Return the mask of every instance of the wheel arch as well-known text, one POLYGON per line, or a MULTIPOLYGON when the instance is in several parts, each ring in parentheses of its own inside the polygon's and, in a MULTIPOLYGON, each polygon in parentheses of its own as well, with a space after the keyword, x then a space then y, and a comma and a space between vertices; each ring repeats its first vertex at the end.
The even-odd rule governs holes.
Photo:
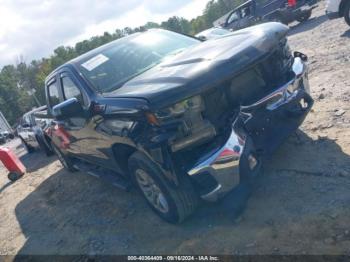
POLYGON ((339 6, 339 16, 342 17, 344 16, 344 13, 346 4, 350 2, 350 0, 342 0, 339 6))
POLYGON ((124 173, 124 174, 128 175, 129 171, 128 165, 128 161, 131 155, 138 150, 136 147, 126 144, 121 143, 117 143, 112 146, 112 151, 114 159, 118 165, 124 173))
POLYGON ((164 173, 166 179, 171 185, 176 187, 179 183, 179 179, 178 175, 173 168, 172 163, 168 168, 163 161, 167 162, 171 161, 168 159, 166 160, 162 158, 165 157, 162 152, 160 147, 153 153, 146 150, 140 149, 132 145, 120 143, 117 143, 112 146, 112 152, 114 159, 121 170, 125 175, 129 176, 129 168, 128 163, 129 159, 135 152, 139 152, 143 154, 157 165, 164 173), (162 154, 161 159, 157 159, 158 154, 162 154))

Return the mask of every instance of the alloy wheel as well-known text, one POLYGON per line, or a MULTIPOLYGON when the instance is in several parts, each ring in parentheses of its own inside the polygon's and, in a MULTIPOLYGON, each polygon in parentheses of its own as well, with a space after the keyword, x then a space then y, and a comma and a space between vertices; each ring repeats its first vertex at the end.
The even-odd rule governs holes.
POLYGON ((148 173, 141 169, 137 169, 135 173, 136 180, 140 188, 151 205, 159 211, 163 213, 167 213, 169 210, 169 206, 168 202, 165 197, 164 194, 154 180, 148 173))

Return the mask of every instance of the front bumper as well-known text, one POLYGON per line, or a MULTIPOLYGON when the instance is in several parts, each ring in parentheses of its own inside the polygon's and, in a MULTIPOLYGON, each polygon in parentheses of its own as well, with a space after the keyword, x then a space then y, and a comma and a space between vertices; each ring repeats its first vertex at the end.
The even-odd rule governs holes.
POLYGON ((340 18, 339 12, 332 12, 326 11, 326 16, 327 14, 328 19, 332 20, 333 19, 340 18))
POLYGON ((201 177, 211 178, 212 182, 208 188, 200 193, 202 199, 209 201, 215 201, 222 197, 238 185, 244 180, 249 180, 257 175, 261 168, 262 157, 261 155, 263 151, 268 154, 273 152, 277 147, 281 143, 293 132, 299 127, 312 107, 313 101, 309 94, 309 88, 307 72, 307 68, 300 58, 296 57, 293 66, 293 70, 296 76, 292 80, 275 91, 252 105, 241 108, 241 112, 233 124, 231 133, 225 144, 220 148, 202 156, 188 173, 194 180, 201 180, 201 177))
POLYGON ((317 5, 307 4, 306 5, 296 8, 292 11, 294 17, 299 17, 305 15, 307 13, 308 13, 317 7, 317 5))
POLYGON ((240 135, 234 130, 236 125, 234 123, 231 134, 225 145, 219 149, 204 155, 192 169, 188 173, 192 178, 196 179, 196 177, 205 176, 211 176, 216 182, 216 184, 212 185, 213 189, 201 195, 202 199, 209 201, 215 201, 234 188, 240 183, 242 178, 239 174, 246 173, 249 159, 255 158, 250 161, 256 161, 254 169, 255 172, 251 172, 251 176, 256 173, 261 165, 261 161, 257 158, 252 141, 248 138, 240 135))

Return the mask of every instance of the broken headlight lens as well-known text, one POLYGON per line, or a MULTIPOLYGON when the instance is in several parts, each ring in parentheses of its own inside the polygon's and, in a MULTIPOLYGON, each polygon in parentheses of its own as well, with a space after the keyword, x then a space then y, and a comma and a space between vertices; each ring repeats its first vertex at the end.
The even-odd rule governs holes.
POLYGON ((159 120, 166 120, 171 118, 175 118, 181 116, 185 113, 190 110, 195 110, 195 111, 199 110, 202 111, 203 107, 203 102, 201 96, 194 96, 194 97, 187 99, 175 104, 174 105, 167 108, 165 108, 156 112, 155 115, 159 120))

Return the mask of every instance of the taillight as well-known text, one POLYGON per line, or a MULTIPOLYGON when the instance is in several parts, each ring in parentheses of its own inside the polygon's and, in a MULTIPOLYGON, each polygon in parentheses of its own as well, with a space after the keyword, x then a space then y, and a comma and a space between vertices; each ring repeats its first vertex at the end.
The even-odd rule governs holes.
POLYGON ((296 0, 288 0, 288 5, 289 7, 293 7, 296 6, 296 0))
POLYGON ((215 162, 217 164, 221 163, 225 163, 234 160, 238 160, 240 156, 239 152, 240 150, 240 148, 238 147, 234 147, 234 149, 229 149, 227 148, 222 151, 216 159, 215 162))

